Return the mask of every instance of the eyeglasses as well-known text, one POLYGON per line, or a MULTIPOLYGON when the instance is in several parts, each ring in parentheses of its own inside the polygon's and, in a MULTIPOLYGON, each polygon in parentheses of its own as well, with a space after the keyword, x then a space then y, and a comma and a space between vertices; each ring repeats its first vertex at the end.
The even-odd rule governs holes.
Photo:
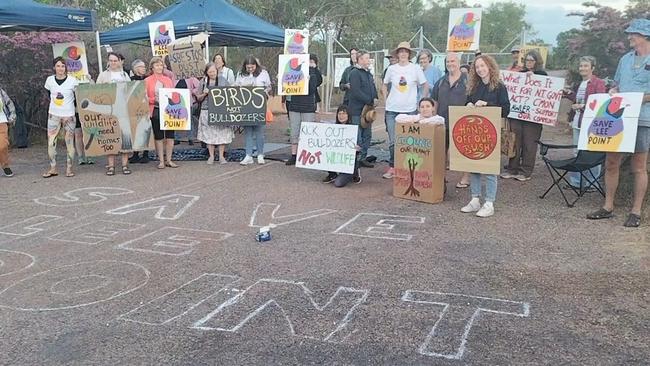
POLYGON ((530 58, 525 58, 527 59, 524 61, 530 62, 528 61, 533 62, 534 62, 537 60, 530 58))

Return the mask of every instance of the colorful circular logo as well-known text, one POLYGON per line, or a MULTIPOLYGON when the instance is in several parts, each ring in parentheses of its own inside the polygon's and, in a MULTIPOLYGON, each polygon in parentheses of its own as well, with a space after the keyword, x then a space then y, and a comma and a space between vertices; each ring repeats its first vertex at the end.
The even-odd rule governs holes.
POLYGON ((497 131, 493 123, 484 117, 475 115, 469 115, 461 118, 457 121, 452 130, 452 138, 455 146, 462 155, 470 159, 475 160, 485 159, 493 153, 497 144, 497 131))

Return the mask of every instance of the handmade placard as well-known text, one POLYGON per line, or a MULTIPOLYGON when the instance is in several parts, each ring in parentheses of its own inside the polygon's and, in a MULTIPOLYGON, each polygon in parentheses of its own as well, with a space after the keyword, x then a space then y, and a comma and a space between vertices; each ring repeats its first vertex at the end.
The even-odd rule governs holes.
POLYGON ((164 21, 162 22, 156 22, 148 23, 149 29, 150 40, 152 51, 153 56, 157 56, 161 57, 169 55, 168 45, 175 40, 174 26, 172 21, 164 21))
POLYGON ((120 152, 148 150, 153 150, 153 136, 149 114, 148 100, 146 94, 144 81, 135 81, 126 83, 90 84, 84 84, 79 86, 76 93, 79 117, 82 126, 85 155, 96 156, 116 154, 120 152))
POLYGON ((303 55, 279 55, 278 93, 280 95, 308 95, 309 63, 309 57, 308 53, 303 55))
POLYGON ((501 70, 501 77, 507 88, 510 101, 510 109, 509 118, 517 119, 546 125, 555 126, 558 120, 558 116, 565 80, 561 78, 517 72, 501 70))
POLYGON ((449 150, 450 170, 475 173, 494 174, 500 174, 501 107, 467 107, 453 106, 449 107, 450 139, 449 150))
POLYGON ((228 126, 233 125, 243 126, 250 125, 264 125, 266 122, 266 108, 267 98, 264 87, 256 87, 228 86, 210 88, 207 98, 208 108, 208 125, 228 126))
POLYGON ((354 125, 333 124, 306 122, 302 122, 300 126, 300 133, 296 163, 296 167, 310 169, 353 174, 356 156, 356 144, 357 140, 358 126, 354 125))
POLYGON ((285 29, 284 45, 284 54, 308 54, 309 38, 309 29, 285 29))
POLYGON ((190 43, 175 43, 169 46, 169 59, 172 71, 175 75, 177 79, 187 79, 193 77, 201 78, 203 75, 206 63, 205 59, 205 55, 200 43, 196 42, 190 43))
POLYGON ((88 83, 89 81, 86 76, 89 75, 88 68, 85 45, 83 41, 73 41, 75 42, 58 43, 52 45, 54 58, 62 56, 65 61, 69 76, 76 78, 81 83, 88 83))
POLYGON ((585 105, 578 145, 578 149, 583 150, 605 152, 618 152, 633 153, 635 149, 639 115, 643 100, 643 93, 619 93, 612 96, 608 94, 594 94, 590 95, 585 105))
POLYGON ((482 8, 456 8, 450 9, 447 36, 447 51, 474 51, 479 49, 480 30, 481 26, 482 8))
POLYGON ((189 89, 164 88, 160 88, 158 92, 159 96, 160 130, 191 130, 191 98, 189 89))

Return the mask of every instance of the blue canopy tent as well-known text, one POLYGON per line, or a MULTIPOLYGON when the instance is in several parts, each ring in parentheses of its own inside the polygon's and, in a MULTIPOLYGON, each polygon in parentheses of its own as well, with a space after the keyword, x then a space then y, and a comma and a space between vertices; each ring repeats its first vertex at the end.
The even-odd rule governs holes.
POLYGON ((94 11, 88 10, 45 5, 31 0, 2 0, 0 3, 0 31, 10 32, 11 31, 33 31, 54 32, 71 31, 92 32, 97 30, 94 11))

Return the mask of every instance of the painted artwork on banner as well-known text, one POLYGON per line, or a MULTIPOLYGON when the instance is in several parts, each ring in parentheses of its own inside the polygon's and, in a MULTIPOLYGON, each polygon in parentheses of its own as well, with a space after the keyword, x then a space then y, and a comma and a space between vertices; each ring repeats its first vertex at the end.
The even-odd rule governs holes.
POLYGON ((565 80, 561 78, 534 74, 530 75, 526 73, 501 70, 501 77, 508 91, 511 107, 508 117, 510 118, 533 122, 545 125, 555 126, 557 123, 561 100, 563 95, 562 90, 565 84, 565 80))
POLYGON ((450 141, 449 148, 450 170, 475 173, 500 174, 501 107, 449 107, 450 129, 449 127, 450 141))
POLYGON ((169 55, 168 45, 175 40, 175 35, 173 23, 172 21, 164 21, 162 22, 156 22, 148 23, 149 29, 150 40, 152 51, 153 56, 157 56, 161 57, 169 55))
POLYGON ((309 61, 309 57, 308 53, 303 55, 279 55, 279 64, 278 68, 279 72, 278 79, 278 95, 308 95, 309 61))
POLYGON ((605 152, 618 152, 633 153, 635 149, 639 115, 643 100, 643 93, 619 93, 612 96, 608 94, 591 94, 586 102, 578 144, 578 149, 583 150, 605 152))
POLYGON ((88 83, 89 81, 86 75, 89 75, 88 68, 85 45, 84 42, 79 41, 71 42, 52 44, 54 58, 58 57, 62 57, 65 61, 69 75, 77 79, 81 83, 88 83))
POLYGON ((169 59, 172 71, 175 75, 177 79, 187 79, 193 77, 199 78, 203 76, 206 63, 204 51, 201 47, 201 43, 196 42, 190 43, 175 43, 169 46, 169 59))
POLYGON ((480 30, 481 26, 482 8, 455 8, 450 10, 449 15, 447 46, 447 51, 474 51, 479 49, 480 30))
POLYGON ((285 33, 284 42, 285 45, 284 50, 284 54, 308 54, 309 38, 309 29, 285 29, 285 33))
POLYGON ((153 136, 149 114, 149 108, 144 81, 133 81, 126 83, 90 84, 80 85, 77 90, 78 111, 83 133, 84 148, 86 155, 91 156, 111 155, 120 152, 148 150, 153 150, 153 136))
POLYGON ((354 170, 356 155, 356 144, 357 140, 358 126, 354 125, 331 124, 325 123, 302 122, 300 126, 300 134, 296 162, 296 167, 316 170, 329 171, 352 174, 354 170))
POLYGON ((159 92, 160 130, 191 130, 191 98, 189 89, 161 88, 159 92))
POLYGON ((239 86, 229 86, 227 87, 218 87, 210 88, 207 98, 208 108, 208 124, 216 126, 229 126, 234 125, 241 126, 262 125, 266 124, 267 96, 263 86, 256 87, 250 86, 245 87, 239 86))

